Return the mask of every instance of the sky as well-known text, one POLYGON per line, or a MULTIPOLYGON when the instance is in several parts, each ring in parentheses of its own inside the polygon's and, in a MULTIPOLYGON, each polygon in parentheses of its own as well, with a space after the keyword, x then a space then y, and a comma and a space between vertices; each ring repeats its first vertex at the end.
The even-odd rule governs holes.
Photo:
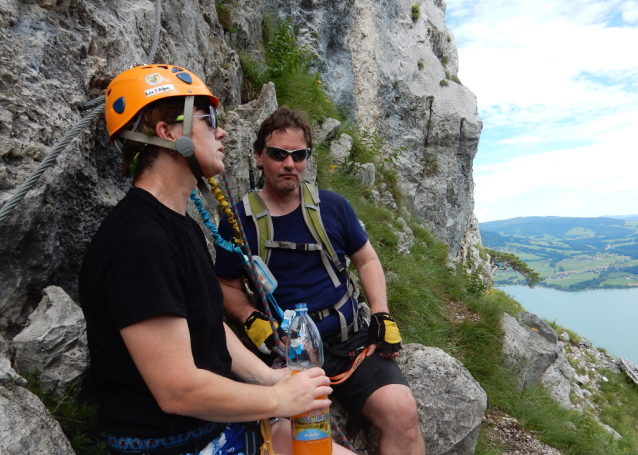
POLYGON ((474 161, 475 213, 480 223, 523 216, 554 216, 589 217, 638 214, 638 0, 447 0, 446 18, 448 27, 455 37, 460 63, 459 80, 477 96, 479 112, 484 124, 477 155, 474 161))

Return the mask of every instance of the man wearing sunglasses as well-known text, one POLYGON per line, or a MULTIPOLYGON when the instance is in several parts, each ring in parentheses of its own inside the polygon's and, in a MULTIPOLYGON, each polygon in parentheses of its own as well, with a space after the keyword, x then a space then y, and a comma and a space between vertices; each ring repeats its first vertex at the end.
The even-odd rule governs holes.
MULTIPOLYGON (((237 206, 253 255, 259 251, 257 219, 267 213, 272 237, 265 243, 267 252, 264 258, 279 284, 273 295, 283 310, 294 309, 294 303, 306 303, 324 341, 325 362, 323 367, 329 377, 348 371, 354 359, 347 354, 369 348, 366 358, 346 382, 333 386, 333 394, 349 409, 361 414, 380 430, 379 454, 424 455, 425 445, 419 427, 416 405, 407 382, 393 359, 400 353, 401 341, 398 329, 388 311, 384 272, 377 256, 348 201, 338 194, 323 190, 318 191, 320 219, 339 264, 323 261, 326 245, 318 242, 309 226, 302 197, 307 187, 303 180, 312 148, 311 128, 306 116, 283 106, 268 117, 262 124, 254 145, 257 165, 263 171, 264 187, 258 194, 264 209, 257 213, 247 198, 237 206), (347 255, 357 270, 372 313, 370 328, 358 315, 358 303, 350 291, 345 264, 347 255), (251 207, 252 220, 246 214, 246 203, 251 207)), ((267 318, 250 304, 244 292, 241 266, 235 257, 217 248, 216 270, 224 295, 224 311, 243 326, 249 337, 262 352, 272 347, 274 338, 267 318)), ((233 237, 232 229, 225 219, 221 221, 220 232, 224 238, 233 237)))

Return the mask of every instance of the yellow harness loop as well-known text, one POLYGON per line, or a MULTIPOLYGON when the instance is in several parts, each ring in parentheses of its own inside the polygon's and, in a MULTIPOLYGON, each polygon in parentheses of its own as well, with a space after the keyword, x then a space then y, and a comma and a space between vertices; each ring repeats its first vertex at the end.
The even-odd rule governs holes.
POLYGON ((243 245, 243 242, 241 238, 241 232, 227 201, 225 200, 222 192, 219 188, 217 183, 214 178, 209 178, 208 182, 211 186, 211 190, 213 194, 226 214, 228 218, 229 223, 231 223, 235 232, 235 244, 243 245))

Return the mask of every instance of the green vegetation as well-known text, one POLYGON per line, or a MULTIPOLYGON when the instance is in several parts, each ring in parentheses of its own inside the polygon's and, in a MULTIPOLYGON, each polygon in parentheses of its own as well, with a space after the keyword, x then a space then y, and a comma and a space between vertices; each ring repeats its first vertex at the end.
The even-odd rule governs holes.
MULTIPOLYGON (((638 453, 638 389, 621 376, 609 374, 610 382, 604 385, 599 400, 602 420, 620 432, 624 438, 616 442, 588 414, 562 408, 540 386, 518 393, 514 375, 502 366, 502 332, 499 322, 503 313, 515 315, 524 310, 519 304, 500 291, 490 290, 473 263, 457 264, 456 270, 448 266, 448 246, 440 242, 403 208, 397 173, 393 168, 393 162, 403 150, 398 149, 388 155, 381 152, 393 147, 375 132, 362 133, 352 124, 346 123, 342 130, 353 137, 354 143, 349 164, 337 167, 328 156, 328 143, 315 144, 313 154, 317 161, 319 186, 341 193, 350 201, 362 222, 386 272, 390 310, 398 322, 405 343, 416 342, 439 348, 460 360, 487 393, 489 405, 517 418, 523 427, 534 432, 539 439, 567 454, 615 454, 638 453), (376 205, 370 188, 363 187, 353 175, 356 163, 371 163, 379 168, 378 181, 386 183, 400 207, 396 213, 376 205), (403 217, 417 239, 408 256, 397 253, 398 238, 390 228, 398 228, 397 216, 403 217), (452 304, 465 308, 469 317, 458 320, 447 313, 452 304)), ((299 46, 291 22, 283 22, 274 27, 266 24, 266 50, 264 61, 240 54, 246 80, 245 96, 256 97, 264 82, 275 81, 279 104, 306 110, 315 124, 328 116, 339 118, 337 110, 326 95, 319 78, 308 66, 309 50, 299 46)), ((30 377, 30 387, 42 397, 72 440, 77 453, 100 453, 99 432, 94 426, 94 409, 72 394, 60 400, 38 390, 37 377, 30 377)), ((476 454, 502 453, 497 446, 485 442, 488 428, 483 428, 476 454)), ((544 258, 546 248, 527 241, 528 253, 544 258)), ((521 270, 525 270, 525 264, 503 254, 500 258, 514 264, 521 270)), ((554 245, 554 239, 541 237, 537 241, 554 245)), ((533 282, 537 276, 528 269, 527 278, 533 282)), ((567 247, 562 246, 561 255, 567 257, 567 247)))
POLYGON ((257 59, 242 51, 238 52, 245 78, 244 92, 242 98, 244 102, 257 98, 263 85, 271 81, 275 83, 279 105, 286 105, 293 109, 305 109, 314 124, 327 117, 339 118, 339 113, 328 97, 322 85, 321 79, 318 73, 310 71, 310 64, 316 56, 308 47, 299 45, 297 34, 289 19, 274 26, 269 19, 264 19, 265 53, 263 60, 257 59))
POLYGON ((92 403, 82 394, 78 393, 75 387, 71 387, 64 396, 59 397, 50 392, 44 392, 41 388, 39 374, 37 371, 29 373, 20 372, 28 383, 27 388, 41 400, 52 415, 60 424, 65 435, 69 439, 74 450, 79 455, 92 455, 105 453, 107 448, 104 438, 102 429, 98 422, 96 405, 92 403))
POLYGON ((518 257, 510 253, 504 253, 489 249, 486 249, 486 253, 490 255, 490 263, 494 269, 503 270, 507 270, 508 267, 521 274, 526 280, 527 286, 532 287, 541 281, 541 276, 534 270, 529 267, 518 257))
MULTIPOLYGON (((409 256, 397 253, 398 239, 389 227, 396 227, 396 213, 374 204, 370 188, 362 187, 353 174, 356 165, 336 166, 328 156, 329 146, 325 143, 316 145, 314 155, 317 160, 319 187, 338 191, 349 200, 363 223, 387 275, 389 306, 399 325, 405 343, 416 342, 441 348, 461 361, 488 394, 489 405, 517 418, 523 427, 534 432, 540 440, 557 448, 566 454, 614 454, 638 452, 637 434, 633 412, 624 413, 620 404, 610 404, 608 415, 616 414, 615 420, 604 420, 623 434, 623 439, 617 442, 588 415, 563 409, 539 386, 521 393, 517 392, 514 375, 502 366, 502 332, 500 328, 500 319, 503 312, 514 315, 523 311, 519 304, 500 291, 489 290, 470 263, 457 266, 457 272, 448 267, 448 248, 436 239, 402 208, 398 211, 413 231, 416 241, 409 256), (465 306, 469 314, 477 316, 458 321, 447 315, 446 310, 452 302, 465 306), (575 428, 565 423, 570 421, 575 428)), ((341 129, 355 139, 350 159, 352 163, 374 162, 383 172, 379 179, 388 182, 394 194, 399 191, 397 185, 391 186, 396 174, 392 169, 392 158, 381 158, 388 144, 375 133, 361 134, 352 123, 341 129)), ((485 443, 485 433, 490 430, 484 428, 476 454, 499 453, 492 445, 485 443)), ((625 390, 629 404, 638 398, 637 390, 625 390)), ((527 274, 532 282, 539 278, 531 268, 527 274)))
MULTIPOLYGON (((481 223, 481 234, 484 245, 501 252, 514 254, 519 257, 544 278, 540 285, 571 291, 596 288, 626 288, 638 285, 638 230, 632 221, 598 218, 528 217, 501 221, 481 223)), ((519 284, 522 280, 515 273, 497 271, 494 276, 495 284, 519 284)))
POLYGON ((418 4, 413 4, 411 10, 411 17, 414 22, 418 21, 418 20, 420 16, 420 5, 418 4))
POLYGON ((223 30, 227 32, 236 33, 237 29, 233 23, 233 19, 231 11, 227 5, 228 1, 225 0, 215 2, 215 6, 219 22, 222 26, 223 30))
POLYGON ((461 83, 457 75, 455 74, 453 74, 447 70, 445 70, 445 74, 446 78, 447 79, 460 84, 461 83))
POLYGON ((423 60, 419 60, 417 63, 418 69, 421 70, 424 68, 424 64, 423 60))

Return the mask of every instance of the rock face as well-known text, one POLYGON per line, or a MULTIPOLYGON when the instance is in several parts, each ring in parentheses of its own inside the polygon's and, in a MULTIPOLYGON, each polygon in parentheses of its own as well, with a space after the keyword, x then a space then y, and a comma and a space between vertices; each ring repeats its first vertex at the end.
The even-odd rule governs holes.
MULTIPOLYGON (((409 344, 404 347, 402 354, 397 358, 397 362, 409 383, 417 403, 421 429, 425 439, 428 455, 441 455, 445 454, 464 455, 474 454, 480 428, 487 406, 487 395, 460 362, 437 348, 425 347, 418 344, 409 344)), ((341 428, 346 430, 346 435, 360 454, 374 455, 378 446, 378 431, 373 427, 365 427, 349 422, 345 426, 343 418, 348 416, 340 406, 337 410, 337 420, 341 428)))
POLYGON ((556 361, 560 349, 557 344, 557 337, 555 331, 545 322, 532 313, 524 313, 518 317, 522 324, 507 314, 502 315, 501 326, 504 331, 503 352, 505 365, 519 374, 521 389, 530 387, 536 383, 550 366, 556 361))
POLYGON ((60 287, 51 286, 44 289, 45 295, 35 311, 29 316, 28 326, 13 339, 12 346, 15 352, 15 361, 19 370, 25 372, 31 372, 37 369, 40 373, 41 387, 43 391, 52 391, 58 395, 63 395, 71 384, 78 384, 84 375, 88 365, 88 346, 86 332, 86 323, 81 310, 60 287))
MULTIPOLYGON (((68 2, 0 2, 0 43, 2 66, 0 75, 0 203, 4 203, 58 142, 83 117, 77 108, 79 104, 96 97, 105 86, 102 79, 111 77, 137 63, 146 63, 153 37, 155 17, 154 2, 108 2, 100 0, 77 0, 70 8, 68 2)), ((73 298, 77 298, 77 274, 87 243, 110 208, 122 197, 130 184, 128 179, 118 176, 119 152, 109 145, 102 120, 96 120, 71 143, 0 227, 0 325, 15 334, 15 325, 22 325, 42 297, 42 289, 49 285, 60 285, 73 298)), ((156 61, 186 66, 200 76, 220 99, 223 107, 239 105, 242 76, 238 57, 225 42, 213 1, 185 3, 174 0, 162 2, 163 22, 156 61)))
POLYGON ((20 376, 17 373, 13 368, 11 364, 11 355, 9 343, 4 337, 0 332, 0 384, 15 381, 20 381, 24 386, 27 382, 20 376))
POLYGON ((314 0, 299 3, 293 0, 263 0, 268 12, 281 19, 290 18, 299 28, 302 41, 319 55, 315 66, 336 102, 350 113, 365 130, 378 132, 385 140, 386 155, 399 151, 398 163, 408 204, 431 231, 450 246, 450 253, 453 258, 464 261, 469 253, 479 263, 476 245, 481 242, 474 213, 472 162, 477 150, 482 123, 478 115, 475 97, 470 90, 453 80, 458 72, 458 56, 453 36, 445 24, 445 1, 379 0, 337 0, 329 2, 314 0), (418 19, 411 18, 411 11, 414 4, 421 6, 418 19))
POLYGON ((23 387, 0 385, 0 453, 8 455, 37 454, 66 455, 74 455, 75 453, 57 421, 52 417, 39 399, 23 387))
MULTIPOLYGON (((167 0, 162 2, 163 18, 156 60, 182 65, 196 72, 222 101, 222 113, 240 105, 242 77, 238 56, 229 45, 254 53, 260 51, 254 43, 261 38, 261 25, 264 12, 281 19, 288 17, 298 26, 302 42, 313 48, 319 56, 315 64, 336 102, 361 126, 386 138, 386 153, 400 152, 398 161, 408 205, 439 238, 449 244, 451 257, 463 260, 480 239, 473 215, 472 164, 481 128, 474 97, 468 89, 452 80, 459 67, 453 36, 445 26, 443 1, 420 1, 420 17, 414 21, 410 16, 413 2, 357 0, 295 2, 291 0, 237 1, 231 5, 233 34, 222 29, 213 0, 189 3, 167 0)), ((0 21, 5 32, 0 38, 3 60, 0 98, 0 203, 6 201, 41 161, 82 116, 77 105, 100 94, 109 78, 135 63, 146 63, 153 36, 155 12, 153 2, 106 2, 102 0, 78 0, 71 9, 63 2, 5 2, 0 5, 0 21)), ((59 285, 73 298, 77 299, 77 274, 86 245, 104 216, 128 189, 129 179, 117 175, 118 152, 108 143, 102 121, 96 120, 72 142, 6 221, 0 224, 0 283, 0 324, 14 335, 40 300, 44 286, 59 285)), ((246 168, 251 144, 230 114, 225 125, 231 132, 226 150, 241 150, 241 156, 226 160, 229 176, 237 196, 247 189, 246 168)), ((378 191, 385 205, 392 208, 395 204, 378 191)), ((308 178, 313 180, 315 169, 311 162, 308 178)), ((254 125, 258 118, 248 120, 254 125)))
MULTIPOLYGON (((480 238, 473 214, 472 165, 481 128, 474 97, 468 89, 452 80, 459 69, 454 39, 445 26, 443 0, 420 1, 420 18, 410 19, 412 3, 405 0, 307 0, 237 0, 232 3, 234 33, 224 32, 213 0, 187 2, 164 0, 157 61, 184 66, 200 76, 220 100, 220 117, 231 134, 226 142, 227 172, 236 198, 248 189, 248 162, 255 159, 250 152, 259 123, 278 106, 273 85, 266 85, 258 99, 240 107, 243 78, 238 56, 231 46, 259 53, 255 40, 261 38, 264 11, 281 18, 290 17, 300 31, 302 40, 317 52, 316 66, 336 102, 364 129, 386 138, 385 154, 399 153, 398 163, 408 204, 434 234, 450 245, 450 256, 464 261, 480 238)), ((10 344, 20 369, 40 369, 44 386, 58 392, 82 376, 86 343, 73 301, 78 299, 77 278, 84 251, 104 217, 130 187, 130 179, 118 175, 119 153, 109 142, 102 120, 96 120, 74 139, 0 227, 0 382, 20 382, 11 364, 10 344)), ((0 204, 4 204, 66 133, 83 117, 78 105, 100 95, 111 77, 135 64, 147 63, 154 32, 155 2, 80 0, 72 1, 0 1, 0 177, 0 204)), ((404 365, 410 381, 425 394, 420 410, 431 453, 472 453, 485 404, 485 395, 458 362, 435 350, 414 346, 413 355, 426 363, 404 365), (447 395, 445 404, 439 403, 440 395, 447 395)), ((0 453, 72 453, 34 397, 22 388, 0 388, 0 430, 22 429, 13 439, 0 435, 0 453)), ((383 185, 370 190, 380 204, 396 211, 396 203, 383 185)), ((318 131, 327 140, 334 140, 340 128, 336 120, 327 120, 318 131)), ((412 248, 413 238, 404 225, 403 253, 412 248)), ((316 166, 312 157, 306 176, 310 181, 316 178, 316 166)), ((363 179, 375 186, 373 169, 367 166, 363 179)))

